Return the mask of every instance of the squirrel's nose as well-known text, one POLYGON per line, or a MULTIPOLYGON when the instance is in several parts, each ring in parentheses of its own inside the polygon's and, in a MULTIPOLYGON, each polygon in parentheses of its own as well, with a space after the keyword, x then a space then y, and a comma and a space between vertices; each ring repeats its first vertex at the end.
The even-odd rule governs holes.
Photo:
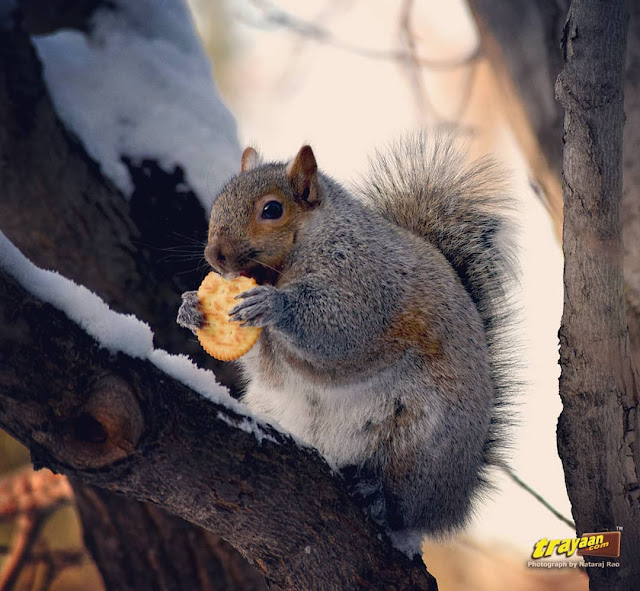
POLYGON ((209 244, 205 249, 204 255, 206 260, 212 267, 216 269, 221 270, 227 260, 227 256, 223 250, 221 245, 217 244, 209 244))

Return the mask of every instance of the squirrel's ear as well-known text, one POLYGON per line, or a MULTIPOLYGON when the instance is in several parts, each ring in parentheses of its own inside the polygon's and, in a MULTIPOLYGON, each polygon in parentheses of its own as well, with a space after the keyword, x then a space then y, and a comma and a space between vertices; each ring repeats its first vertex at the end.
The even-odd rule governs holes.
POLYGON ((299 151, 294 160, 289 163, 286 168, 286 174, 290 182, 296 196, 304 201, 309 205, 314 206, 318 204, 320 199, 317 175, 317 164, 311 146, 305 145, 299 151))
POLYGON ((255 149, 251 147, 247 147, 243 152, 241 159, 241 172, 245 172, 250 170, 256 167, 261 164, 262 160, 258 153, 255 149))

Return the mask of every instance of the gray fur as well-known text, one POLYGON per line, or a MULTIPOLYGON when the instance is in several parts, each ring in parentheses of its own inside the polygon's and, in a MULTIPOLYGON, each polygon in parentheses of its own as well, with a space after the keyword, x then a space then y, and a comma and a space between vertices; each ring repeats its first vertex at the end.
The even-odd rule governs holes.
POLYGON ((197 291, 190 291, 182 294, 182 298, 183 302, 178 312, 177 323, 182 326, 189 329, 194 332, 205 326, 205 317, 199 307, 199 300, 197 295, 197 291))
MULTIPOLYGON (((497 235, 502 233, 504 200, 492 166, 486 161, 466 166, 449 138, 439 136, 430 143, 421 134, 395 147, 389 155, 377 157, 371 174, 352 195, 323 173, 317 173, 320 201, 295 228, 295 242, 274 283, 247 292, 231 314, 246 322, 264 327, 257 345, 240 361, 250 381, 244 401, 319 449, 333 464, 342 469, 348 485, 370 515, 393 532, 443 533, 462 526, 468 517, 472 499, 482 483, 497 422, 496 404, 503 391, 494 336, 503 311, 504 289, 510 269, 510 252, 497 235)), ((245 234, 253 200, 276 189, 292 199, 284 162, 257 166, 230 181, 212 207, 210 242, 221 236, 234 246, 227 274, 242 272, 252 250, 267 251, 269 244, 252 245, 245 234)))

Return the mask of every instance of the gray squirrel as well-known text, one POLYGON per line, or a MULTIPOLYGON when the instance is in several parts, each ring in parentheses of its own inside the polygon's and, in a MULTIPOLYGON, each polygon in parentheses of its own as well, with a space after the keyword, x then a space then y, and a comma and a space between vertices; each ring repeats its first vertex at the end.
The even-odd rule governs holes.
MULTIPOLYGON (((255 278, 259 286, 242 294, 230 317, 247 325, 264 327, 256 346, 239 360, 248 379, 244 402, 319 450, 342 473, 352 494, 371 518, 384 526, 400 546, 414 547, 423 535, 445 534, 466 524, 474 498, 485 489, 487 466, 499 462, 506 402, 511 391, 508 352, 501 339, 512 318, 507 291, 514 269, 508 220, 509 198, 495 164, 487 158, 469 164, 449 134, 421 132, 405 138, 385 153, 377 153, 363 182, 349 191, 318 169, 312 148, 304 145, 291 162, 262 163, 253 147, 242 154, 241 172, 227 183, 213 203, 205 257, 213 269, 229 279, 241 274, 255 278)), ((195 292, 185 293, 177 322, 195 331, 204 321, 195 292)))

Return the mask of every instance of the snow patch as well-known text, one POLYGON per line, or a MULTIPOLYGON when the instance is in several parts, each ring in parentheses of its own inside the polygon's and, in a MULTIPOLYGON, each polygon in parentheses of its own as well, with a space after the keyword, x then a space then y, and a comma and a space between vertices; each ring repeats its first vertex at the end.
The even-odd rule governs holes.
POLYGON ((218 418, 232 427, 238 428, 246 432, 254 435, 260 444, 264 439, 274 443, 278 443, 275 438, 265 432, 261 427, 259 423, 258 424, 254 418, 246 417, 240 422, 234 421, 229 417, 221 413, 218 413, 218 418))
POLYGON ((195 191, 207 213, 213 199, 225 181, 239 170, 240 156, 235 121, 218 94, 212 75, 210 63, 198 38, 189 13, 182 0, 134 0, 114 0, 114 8, 99 9, 92 18, 92 30, 87 34, 72 29, 32 38, 44 67, 44 77, 58 114, 64 122, 81 140, 90 155, 99 162, 102 171, 128 198, 133 190, 133 183, 121 157, 127 156, 135 162, 146 158, 155 159, 164 170, 171 172, 178 164, 184 168, 186 180, 195 191))
POLYGON ((65 313, 70 319, 78 324, 104 348, 113 354, 121 352, 135 358, 148 360, 162 371, 208 399, 244 416, 243 420, 238 423, 219 413, 221 419, 234 426, 254 435, 261 444, 264 439, 277 443, 275 439, 266 433, 260 426, 260 419, 255 417, 248 408, 231 397, 226 387, 217 383, 214 372, 197 367, 186 355, 172 355, 163 350, 153 348, 153 334, 149 326, 134 316, 121 314, 112 310, 96 294, 55 272, 39 268, 26 258, 0 230, 0 266, 28 291, 38 298, 51 304, 65 313))
POLYGON ((162 371, 171 376, 209 400, 223 405, 239 414, 251 416, 249 409, 228 394, 228 389, 217 382, 215 374, 211 371, 199 367, 187 356, 182 354, 176 355, 171 354, 161 349, 153 349, 147 354, 147 359, 162 371))
POLYGON ((425 533, 419 530, 411 529, 392 532, 389 532, 389 537, 394 547, 405 554, 410 560, 413 560, 414 556, 421 556, 423 543, 425 538, 425 533))
POLYGON ((134 316, 121 314, 112 311, 104 301, 85 287, 77 284, 54 271, 43 270, 36 266, 23 255, 4 234, 0 231, 0 265, 26 289, 40 299, 51 304, 62 311, 79 325, 103 347, 113 353, 121 351, 134 358, 146 358, 153 345, 153 334, 149 326, 134 316))

